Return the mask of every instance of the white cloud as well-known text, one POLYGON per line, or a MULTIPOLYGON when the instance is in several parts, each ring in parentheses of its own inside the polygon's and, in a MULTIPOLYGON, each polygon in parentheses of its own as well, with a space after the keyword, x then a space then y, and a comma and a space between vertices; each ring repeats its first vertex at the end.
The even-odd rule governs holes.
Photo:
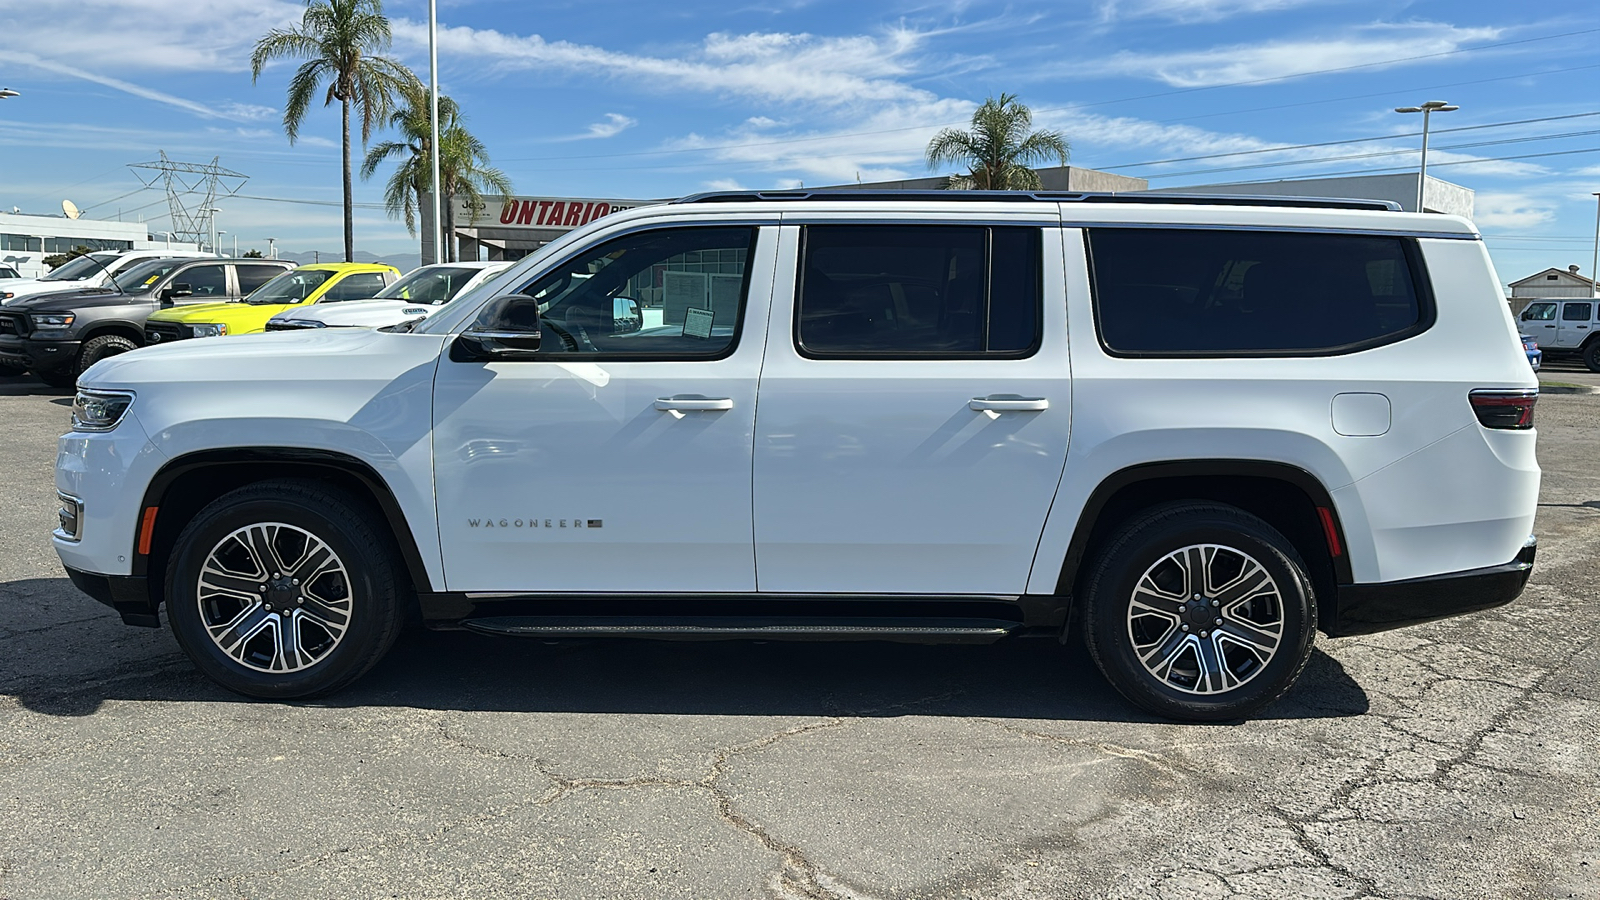
POLYGON ((88 81, 133 95, 181 109, 201 117, 247 121, 261 118, 263 110, 267 115, 274 111, 270 108, 229 102, 219 105, 210 105, 170 94, 120 79, 95 73, 23 52, 10 52, 6 59, 57 74, 88 81))
POLYGON ((298 22, 305 5, 287 0, 209 0, 180 6, 148 0, 84 0, 74 3, 4 3, 5 40, 8 48, 25 47, 36 54, 67 61, 76 66, 122 75, 139 71, 248 72, 248 55, 256 39, 270 29, 298 22))
POLYGON ((1518 194, 1479 192, 1475 198, 1474 223, 1483 228, 1527 229, 1536 227, 1552 220, 1555 215, 1555 208, 1535 198, 1518 194))
POLYGON ((1104 59, 1085 61, 1069 67, 1075 75, 1112 74, 1156 79, 1174 87, 1191 88, 1288 77, 1307 72, 1377 64, 1399 65, 1390 61, 1449 52, 1475 42, 1494 39, 1503 32, 1496 28, 1460 28, 1443 23, 1411 22, 1395 24, 1373 24, 1326 36, 1215 47, 1207 50, 1166 53, 1120 52, 1104 59))
POLYGON ((1105 22, 1136 19, 1161 18, 1183 23, 1211 22, 1242 15, 1275 11, 1328 1, 1324 0, 1106 0, 1100 6, 1100 19, 1105 22))
MULTIPOLYGON (((501 72, 528 69, 548 69, 629 79, 654 90, 681 89, 775 101, 831 106, 905 102, 929 99, 934 95, 899 81, 915 68, 914 54, 927 36, 905 28, 894 28, 878 36, 817 37, 809 34, 759 33, 740 35, 713 33, 683 58, 638 55, 564 41, 549 41, 538 35, 521 36, 461 26, 439 29, 440 54, 483 61, 501 72)), ((397 42, 426 46, 426 25, 399 18, 392 23, 397 42)))
POLYGON ((606 113, 604 121, 591 124, 588 128, 588 132, 580 137, 587 138, 610 138, 637 124, 636 119, 617 113, 606 113))
POLYGON ((709 191, 743 191, 748 189, 737 180, 724 178, 710 180, 703 183, 704 187, 709 191))

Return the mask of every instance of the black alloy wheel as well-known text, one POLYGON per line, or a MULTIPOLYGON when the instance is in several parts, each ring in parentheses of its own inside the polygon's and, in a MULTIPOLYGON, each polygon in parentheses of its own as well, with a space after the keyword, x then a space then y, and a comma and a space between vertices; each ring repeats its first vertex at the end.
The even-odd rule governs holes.
POLYGON ((400 628, 406 591, 392 538, 376 524, 376 515, 363 500, 335 487, 310 480, 276 479, 241 487, 213 501, 188 523, 178 537, 168 565, 166 588, 169 623, 180 645, 200 669, 223 686, 247 696, 272 699, 303 698, 334 691, 364 674, 387 652, 400 628))
POLYGON ((1194 502, 1157 507, 1134 517, 1108 540, 1086 576, 1084 632, 1091 655, 1110 683, 1131 702, 1158 715, 1190 722, 1232 721, 1247 717, 1287 692, 1309 659, 1316 625, 1315 599, 1306 568, 1292 544, 1265 521, 1228 505, 1194 502))

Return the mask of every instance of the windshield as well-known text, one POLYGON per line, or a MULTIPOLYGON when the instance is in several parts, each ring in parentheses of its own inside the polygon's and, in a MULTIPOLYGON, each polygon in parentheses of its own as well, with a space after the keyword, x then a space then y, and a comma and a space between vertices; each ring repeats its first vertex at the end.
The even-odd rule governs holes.
POLYGON ((480 269, 456 267, 430 267, 416 270, 376 294, 376 299, 401 299, 421 304, 440 305, 451 300, 480 269))
POLYGON ((139 294, 149 292, 159 279, 183 263, 182 259, 158 259, 136 265, 113 276, 112 281, 116 288, 124 293, 139 294))
POLYGON ((105 271, 118 254, 106 254, 96 253, 77 257, 39 279, 43 281, 82 281, 105 271))
POLYGON ((328 270, 292 270, 269 281, 247 297, 245 302, 256 304, 295 304, 305 301, 315 290, 333 275, 328 270))

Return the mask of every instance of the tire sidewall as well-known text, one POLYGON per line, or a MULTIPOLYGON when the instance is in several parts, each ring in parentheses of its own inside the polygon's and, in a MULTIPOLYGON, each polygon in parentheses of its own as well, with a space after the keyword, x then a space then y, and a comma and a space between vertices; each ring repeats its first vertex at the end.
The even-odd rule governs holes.
POLYGON ((181 647, 206 674, 231 690, 261 698, 298 698, 331 691, 360 675, 384 649, 398 610, 394 586, 381 570, 385 561, 364 548, 358 529, 310 506, 289 500, 258 498, 229 503, 226 496, 201 512, 183 531, 168 566, 166 589, 169 623, 181 647), (239 528, 263 522, 277 522, 303 528, 327 544, 345 566, 351 595, 350 622, 341 641, 325 658, 301 671, 281 675, 253 670, 230 658, 210 637, 205 628, 197 602, 197 582, 203 562, 220 541, 239 528))
POLYGON ((1241 719, 1280 696, 1296 678, 1308 658, 1316 627, 1315 599, 1304 566, 1287 541, 1263 523, 1246 516, 1199 515, 1155 523, 1114 540, 1092 580, 1085 631, 1097 662, 1119 692, 1137 704, 1156 713, 1192 721, 1230 721, 1241 719), (1136 582, 1156 562, 1178 548, 1198 544, 1214 544, 1239 550, 1260 562, 1277 584, 1284 618, 1281 643, 1271 661, 1247 683, 1233 690, 1211 695, 1190 694, 1162 683, 1140 663, 1128 632, 1128 612, 1136 582))
POLYGON ((1592 372, 1600 372, 1600 340, 1594 340, 1581 350, 1581 358, 1586 367, 1592 372))
POLYGON ((127 338, 116 335, 105 335, 88 340, 80 351, 75 370, 81 374, 100 360, 136 349, 139 346, 127 338), (117 348, 111 352, 107 352, 107 348, 117 348))

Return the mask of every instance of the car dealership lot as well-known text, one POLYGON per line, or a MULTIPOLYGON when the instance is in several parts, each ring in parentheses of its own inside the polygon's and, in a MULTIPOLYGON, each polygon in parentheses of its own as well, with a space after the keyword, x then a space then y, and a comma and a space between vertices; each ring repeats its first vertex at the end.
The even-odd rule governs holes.
MULTIPOLYGON (((0 823, 0 897, 134 896, 839 897, 1600 897, 1600 788, 1593 776, 1600 739, 1600 464, 1592 452, 1600 418, 1600 395, 1547 395, 1538 412, 1545 480, 1538 522, 1540 560, 1524 597, 1504 609, 1372 637, 1322 641, 1298 687, 1254 721, 1238 726, 1177 726, 1146 718, 1115 696, 1080 650, 1038 641, 979 647, 866 644, 535 642, 450 633, 410 632, 368 678, 312 705, 244 702, 195 672, 167 632, 132 628, 67 584, 46 537, 54 522, 53 448, 67 421, 67 395, 21 377, 0 383, 0 823)), ((1565 365, 1542 373, 1546 380, 1590 383, 1565 365)))

